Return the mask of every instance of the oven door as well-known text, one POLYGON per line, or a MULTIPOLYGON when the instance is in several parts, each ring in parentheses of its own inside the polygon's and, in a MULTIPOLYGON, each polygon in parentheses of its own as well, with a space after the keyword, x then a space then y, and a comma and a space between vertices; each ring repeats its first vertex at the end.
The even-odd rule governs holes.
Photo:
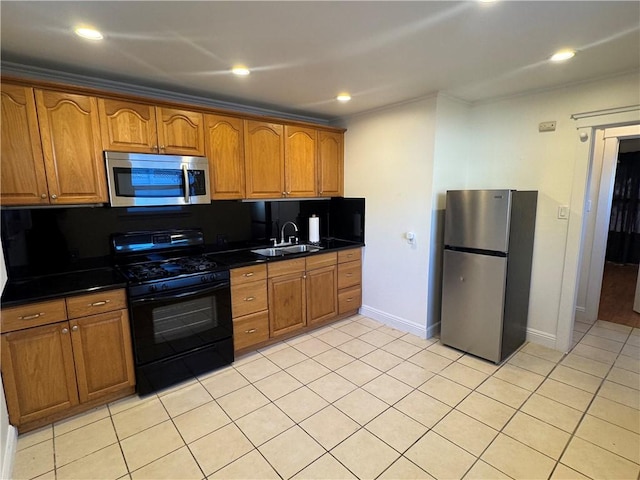
POLYGON ((136 361, 138 366, 164 360, 200 350, 223 340, 232 338, 233 334, 230 287, 226 281, 219 284, 200 287, 196 291, 192 288, 168 293, 163 292, 153 296, 130 300, 131 323, 136 361))
POLYGON ((115 152, 105 152, 110 202, 112 207, 182 205, 210 203, 208 172, 208 160, 203 157, 195 157, 143 154, 130 154, 115 152))

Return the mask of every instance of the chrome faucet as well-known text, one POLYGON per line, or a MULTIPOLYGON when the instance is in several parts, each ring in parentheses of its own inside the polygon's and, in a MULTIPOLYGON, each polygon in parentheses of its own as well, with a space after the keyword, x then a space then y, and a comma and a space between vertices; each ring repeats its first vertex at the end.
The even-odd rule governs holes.
POLYGON ((288 221, 283 224, 283 225, 281 229, 281 234, 280 243, 274 246, 283 245, 288 245, 293 243, 291 238, 295 239, 296 243, 297 243, 298 238, 295 236, 290 236, 288 242, 285 242, 285 229, 288 224, 292 225, 296 233, 297 231, 298 233, 298 228, 296 224, 292 221, 288 221))

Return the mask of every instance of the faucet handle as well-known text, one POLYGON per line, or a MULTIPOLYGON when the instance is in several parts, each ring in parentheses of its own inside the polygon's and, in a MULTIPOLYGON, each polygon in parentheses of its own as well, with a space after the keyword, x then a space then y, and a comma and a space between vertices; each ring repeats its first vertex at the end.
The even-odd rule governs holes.
POLYGON ((270 238, 270 241, 275 248, 277 241, 277 239, 275 238, 270 238))
POLYGON ((299 242, 299 238, 296 236, 289 236, 289 243, 293 243, 297 244, 299 242))

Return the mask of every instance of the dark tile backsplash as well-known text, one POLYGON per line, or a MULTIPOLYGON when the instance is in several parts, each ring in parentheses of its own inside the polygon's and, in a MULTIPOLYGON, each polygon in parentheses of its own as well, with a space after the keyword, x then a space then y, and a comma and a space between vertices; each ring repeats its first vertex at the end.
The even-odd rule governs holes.
MULTIPOLYGON (((275 201, 244 202, 234 201, 216 201, 206 205, 124 208, 96 207, 2 209, 1 213, 2 243, 9 276, 28 276, 94 267, 108 263, 111 252, 109 240, 112 233, 148 230, 194 228, 203 229, 206 243, 212 248, 230 249, 269 243, 269 238, 280 238, 280 227, 287 221, 294 221, 300 229, 299 236, 301 241, 308 240, 308 219, 313 213, 320 218, 320 234, 322 238, 332 237, 355 241, 364 242, 365 199, 361 198, 334 198, 326 200, 275 201)), ((293 231, 287 228, 287 237, 293 231)))

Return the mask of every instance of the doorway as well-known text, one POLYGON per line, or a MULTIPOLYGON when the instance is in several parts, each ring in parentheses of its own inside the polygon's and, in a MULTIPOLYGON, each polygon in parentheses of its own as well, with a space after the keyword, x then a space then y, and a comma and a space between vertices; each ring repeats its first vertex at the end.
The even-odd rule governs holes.
MULTIPOLYGON (((601 298, 612 306, 620 301, 621 289, 606 283, 610 278, 605 276, 606 257, 612 213, 617 165, 621 144, 623 153, 640 140, 640 125, 633 126, 609 128, 599 131, 595 142, 587 205, 587 220, 583 238, 582 270, 579 291, 582 295, 584 307, 580 308, 580 302, 576 306, 576 321, 592 324, 597 320, 600 308, 601 298)), ((635 281, 635 276, 627 274, 626 284, 629 285, 628 276, 632 278, 631 283, 635 281)), ((617 211, 614 211, 613 217, 617 217, 617 211)), ((632 290, 635 292, 635 283, 632 290)))
POLYGON ((615 170, 615 178, 611 205, 601 292, 597 319, 640 328, 640 302, 638 286, 638 268, 640 264, 640 139, 624 139, 619 142, 618 155, 615 170))

